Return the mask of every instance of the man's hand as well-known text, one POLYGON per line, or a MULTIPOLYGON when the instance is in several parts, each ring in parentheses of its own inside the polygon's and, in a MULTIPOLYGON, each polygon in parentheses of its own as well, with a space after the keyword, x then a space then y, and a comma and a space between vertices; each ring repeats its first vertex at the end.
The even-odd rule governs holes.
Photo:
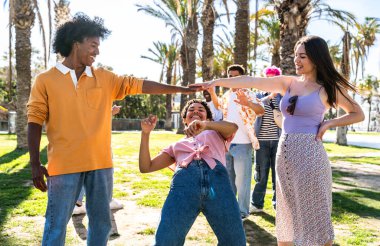
POLYGON ((234 102, 241 104, 241 105, 249 107, 249 101, 247 95, 241 90, 239 89, 236 91, 237 99, 234 99, 234 102))
POLYGON ((49 175, 47 169, 43 166, 42 166, 40 162, 36 163, 32 163, 31 161, 32 172, 32 176, 33 184, 35 187, 43 192, 46 192, 47 190, 47 186, 44 177, 45 176, 46 178, 50 176, 49 175))
POLYGON ((200 87, 194 86, 190 86, 188 87, 184 87, 182 91, 180 92, 183 94, 192 94, 196 92, 202 91, 202 88, 200 87))
POLYGON ((211 80, 213 81, 207 81, 207 82, 192 84, 188 86, 191 88, 198 88, 199 92, 201 90, 209 90, 207 89, 212 88, 216 86, 215 81, 211 80))

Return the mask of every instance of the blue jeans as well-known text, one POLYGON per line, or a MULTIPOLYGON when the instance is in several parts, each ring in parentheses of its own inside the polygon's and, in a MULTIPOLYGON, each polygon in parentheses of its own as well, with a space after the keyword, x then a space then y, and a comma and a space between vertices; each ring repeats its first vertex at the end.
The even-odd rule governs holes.
POLYGON ((174 174, 168 196, 163 206, 159 225, 155 237, 155 245, 166 246, 170 246, 183 245, 187 234, 198 215, 201 211, 205 216, 216 236, 220 245, 246 245, 245 235, 236 199, 232 191, 227 172, 225 168, 222 164, 218 163, 214 169, 210 169, 206 162, 202 160, 194 160, 185 168, 177 167, 174 174))
POLYGON ((229 151, 226 155, 227 164, 227 168, 234 193, 234 194, 238 196, 238 202, 240 210, 242 216, 246 216, 249 214, 250 192, 251 187, 252 171, 252 144, 231 144, 229 151))
POLYGON ((275 189, 276 179, 275 168, 277 147, 279 140, 266 140, 264 141, 259 141, 260 149, 256 151, 256 158, 255 179, 256 183, 252 195, 252 205, 258 208, 262 209, 264 206, 264 200, 266 192, 267 185, 269 173, 270 168, 271 169, 272 179, 273 194, 272 203, 274 207, 276 203, 276 198, 275 189))
POLYGON ((60 246, 65 244, 66 230, 67 224, 70 219, 77 198, 84 184, 87 198, 86 208, 89 221, 87 243, 87 245, 106 245, 111 228, 111 216, 109 204, 111 198, 113 182, 113 168, 109 168, 92 171, 54 176, 48 177, 48 201, 45 218, 46 217, 42 246, 49 245, 60 246))

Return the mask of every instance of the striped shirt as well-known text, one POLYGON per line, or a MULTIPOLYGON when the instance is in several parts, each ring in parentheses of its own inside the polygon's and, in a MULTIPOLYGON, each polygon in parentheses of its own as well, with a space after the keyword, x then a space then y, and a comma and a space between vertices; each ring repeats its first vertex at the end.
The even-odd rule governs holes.
MULTIPOLYGON (((278 134, 278 127, 274 121, 274 116, 273 111, 269 104, 265 104, 265 112, 263 116, 262 117, 262 122, 259 135, 257 140, 277 140, 279 139, 278 134)), ((276 109, 280 108, 276 101, 277 100, 273 99, 271 100, 275 108, 276 109)))

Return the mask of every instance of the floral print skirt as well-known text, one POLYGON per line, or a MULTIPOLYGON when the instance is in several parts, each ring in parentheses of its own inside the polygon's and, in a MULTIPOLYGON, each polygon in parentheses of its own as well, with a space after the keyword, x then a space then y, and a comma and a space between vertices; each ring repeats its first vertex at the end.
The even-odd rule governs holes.
POLYGON ((321 141, 315 141, 315 134, 295 133, 291 134, 283 134, 280 139, 277 152, 276 161, 276 226, 277 240, 281 242, 294 242, 295 245, 309 246, 323 245, 334 239, 334 233, 331 220, 332 198, 332 176, 330 163, 326 152, 321 141))

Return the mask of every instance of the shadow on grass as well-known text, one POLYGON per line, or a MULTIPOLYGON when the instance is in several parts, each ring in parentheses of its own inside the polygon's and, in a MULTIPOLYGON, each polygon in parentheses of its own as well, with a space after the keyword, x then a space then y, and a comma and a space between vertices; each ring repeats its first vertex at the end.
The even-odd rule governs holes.
MULTIPOLYGON (((16 171, 13 169, 10 169, 0 173, 0 233, 0 245, 14 245, 17 240, 17 234, 13 235, 14 234, 9 235, 4 231, 3 227, 5 223, 9 219, 8 217, 12 210, 29 197, 29 196, 34 188, 33 186, 28 184, 31 180, 31 172, 29 164, 28 164, 21 168, 16 171)), ((14 150, 0 157, 0 164, 5 164, 17 159, 27 153, 27 150, 19 149, 14 149, 14 150)), ((40 153, 42 163, 46 164, 47 160, 46 153, 46 146, 40 153)), ((17 165, 13 167, 14 168, 18 167, 17 165)), ((18 165, 24 165, 24 163, 18 165)))
POLYGON ((380 202, 380 193, 372 191, 360 189, 354 189, 343 192, 333 192, 333 216, 339 217, 347 213, 352 213, 357 215, 361 217, 367 217, 380 218, 380 210, 357 202, 354 198, 359 198, 363 197, 372 199, 380 202))
MULTIPOLYGON (((249 245, 266 246, 277 245, 277 239, 271 233, 266 231, 266 230, 259 226, 257 224, 250 220, 245 220, 243 223, 244 228, 246 233, 247 243, 249 245)), ((268 215, 268 216, 273 217, 273 216, 268 215)))
POLYGON ((14 150, 1 156, 0 159, 0 165, 6 163, 8 163, 14 160, 15 159, 20 158, 18 157, 22 156, 28 152, 28 150, 26 149, 21 149, 15 148, 14 150))

